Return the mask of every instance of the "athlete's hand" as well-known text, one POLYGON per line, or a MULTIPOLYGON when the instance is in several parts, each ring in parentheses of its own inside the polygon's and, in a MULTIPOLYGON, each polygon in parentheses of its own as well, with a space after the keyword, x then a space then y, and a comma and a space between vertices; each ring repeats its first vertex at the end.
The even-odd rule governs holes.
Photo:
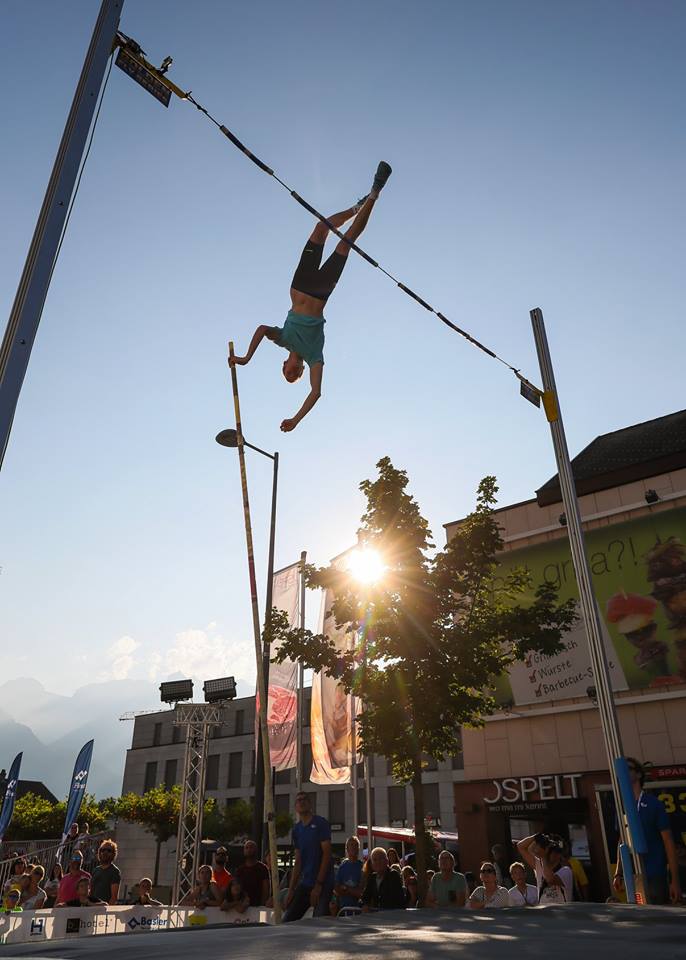
POLYGON ((229 358, 229 365, 232 367, 236 365, 246 365, 249 361, 247 357, 240 357, 235 355, 229 358))
POLYGON ((282 432, 289 432, 295 429, 297 425, 298 421, 292 418, 290 419, 284 419, 281 424, 280 428, 282 432))

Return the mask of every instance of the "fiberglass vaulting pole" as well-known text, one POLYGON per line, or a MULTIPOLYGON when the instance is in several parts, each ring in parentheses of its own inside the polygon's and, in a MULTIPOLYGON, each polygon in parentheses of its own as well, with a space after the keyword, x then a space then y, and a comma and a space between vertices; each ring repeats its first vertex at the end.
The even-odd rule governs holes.
MULTIPOLYGON (((262 639, 260 629, 260 613, 257 603, 257 581, 255 577, 255 559, 252 536, 252 524, 250 518, 250 502, 248 498, 248 476, 245 466, 245 448, 243 444, 243 429, 241 425, 241 409, 238 397, 238 379, 235 366, 231 364, 231 384, 233 391, 233 404, 236 417, 236 437, 238 441, 238 460, 241 472, 241 489, 243 496, 243 515, 245 522, 245 539, 248 552, 248 574, 250 578, 250 597, 252 609, 253 632, 255 636, 255 664, 257 668, 257 692, 260 699, 260 707, 258 716, 262 738, 262 761, 264 768, 264 802, 269 838, 269 853, 271 861, 272 889, 274 896, 274 919, 277 924, 281 921, 281 902, 279 898, 279 874, 278 853, 276 845, 276 825, 274 821, 274 792, 272 788, 272 767, 269 752, 269 735, 267 729, 267 692, 264 680, 264 665, 262 657, 262 639)), ((229 344, 229 359, 234 360, 233 340, 229 344)))
POLYGON ((65 126, 27 256, 0 350, 0 469, 4 458, 21 390, 38 330, 69 208, 77 181, 87 139, 117 32, 124 0, 102 0, 100 9, 65 126))
MULTIPOLYGON (((567 521, 567 529, 597 694, 598 705, 622 842, 627 845, 629 839, 626 820, 627 814, 615 763, 624 756, 611 682, 610 671, 602 634, 600 615, 592 584, 591 574, 585 549, 585 543, 577 494, 558 397, 542 311, 536 307, 530 314, 543 384, 543 404, 550 427, 557 465, 562 499, 567 521)), ((634 867, 638 890, 643 893, 641 858, 634 852, 634 867)))

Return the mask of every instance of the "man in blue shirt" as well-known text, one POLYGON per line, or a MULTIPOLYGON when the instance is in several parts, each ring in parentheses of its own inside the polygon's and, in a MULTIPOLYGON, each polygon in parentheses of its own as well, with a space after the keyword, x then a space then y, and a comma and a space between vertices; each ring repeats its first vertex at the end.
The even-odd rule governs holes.
POLYGON ((301 919, 309 907, 313 907, 314 916, 327 915, 333 887, 333 872, 330 824, 324 818, 313 814, 310 799, 306 793, 301 792, 296 795, 295 807, 299 820, 292 830, 292 841, 296 851, 294 867, 292 871, 285 905, 286 910, 282 921, 287 922, 301 919))
MULTIPOLYGON (((677 852, 664 805, 657 797, 644 791, 645 772, 643 767, 635 758, 627 757, 627 763, 639 815, 647 843, 647 851, 643 856, 646 884, 647 900, 651 904, 679 903, 681 898, 679 878, 677 852), (669 878, 667 870, 669 865, 669 878)), ((623 885, 621 866, 621 860, 618 854, 617 870, 614 876, 613 885, 616 890, 620 890, 623 885)))
POLYGON ((305 246, 291 284, 290 294, 292 307, 282 328, 258 325, 245 356, 233 358, 233 364, 244 365, 248 363, 265 337, 289 352, 282 368, 284 377, 291 384, 300 379, 306 362, 310 370, 310 392, 295 417, 282 420, 281 431, 291 432, 320 399, 323 370, 324 324, 324 308, 344 269, 352 244, 356 241, 366 226, 375 203, 392 170, 383 160, 378 166, 371 192, 354 206, 328 218, 330 224, 337 229, 354 216, 353 222, 344 235, 348 242, 341 240, 327 260, 321 264, 325 242, 329 232, 329 226, 321 221, 317 223, 305 246))

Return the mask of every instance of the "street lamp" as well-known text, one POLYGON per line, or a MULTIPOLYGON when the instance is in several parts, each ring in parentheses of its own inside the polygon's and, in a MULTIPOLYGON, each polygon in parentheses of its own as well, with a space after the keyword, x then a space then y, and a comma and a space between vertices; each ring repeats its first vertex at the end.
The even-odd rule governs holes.
MULTIPOLYGON (((273 461, 273 472, 270 529, 264 627, 268 624, 272 603, 276 518, 277 488, 279 456, 278 452, 270 453, 250 443, 243 437, 243 445, 259 453, 273 461)), ((261 856, 264 815, 263 813, 265 782, 264 765, 259 762, 262 748, 261 728, 258 723, 258 731, 256 747, 255 784, 255 795, 253 821, 253 835, 261 856)), ((225 447, 238 448, 238 438, 236 429, 229 428, 220 432, 215 438, 217 443, 225 447)), ((269 641, 263 638, 263 665, 266 691, 268 697, 270 653, 269 641)))

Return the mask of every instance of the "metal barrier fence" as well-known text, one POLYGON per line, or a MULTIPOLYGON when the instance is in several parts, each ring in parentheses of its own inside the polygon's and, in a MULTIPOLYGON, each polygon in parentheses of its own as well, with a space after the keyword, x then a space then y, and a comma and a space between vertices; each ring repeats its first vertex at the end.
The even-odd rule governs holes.
POLYGON ((66 842, 60 851, 61 840, 56 839, 13 841, 2 842, 0 866, 0 893, 11 876, 14 862, 19 857, 24 857, 28 862, 42 865, 45 870, 45 883, 49 880, 51 871, 58 860, 66 871, 71 853, 76 849, 80 850, 83 856, 83 869, 91 872, 97 861, 97 850, 100 843, 111 836, 110 832, 102 831, 66 842))

